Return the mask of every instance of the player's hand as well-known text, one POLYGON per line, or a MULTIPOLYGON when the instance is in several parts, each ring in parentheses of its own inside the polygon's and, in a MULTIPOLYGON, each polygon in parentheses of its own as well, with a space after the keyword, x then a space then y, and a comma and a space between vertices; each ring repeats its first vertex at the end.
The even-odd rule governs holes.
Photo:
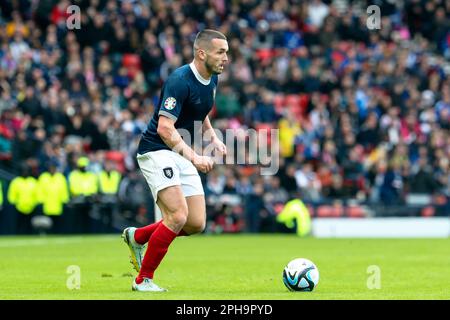
POLYGON ((216 150, 223 156, 225 156, 227 155, 227 151, 226 146, 219 138, 215 137, 213 137, 211 142, 216 150))
POLYGON ((203 156, 195 155, 193 159, 192 158, 192 162, 197 169, 198 170, 204 173, 207 173, 212 170, 213 166, 214 166, 214 162, 212 158, 207 156, 203 156))

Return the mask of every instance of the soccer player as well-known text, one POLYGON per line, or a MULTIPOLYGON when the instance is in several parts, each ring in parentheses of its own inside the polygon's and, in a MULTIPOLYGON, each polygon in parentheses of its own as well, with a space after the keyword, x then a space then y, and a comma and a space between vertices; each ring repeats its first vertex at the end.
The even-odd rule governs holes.
POLYGON ((157 205, 162 213, 162 220, 141 228, 126 227, 122 235, 131 252, 131 261, 134 267, 139 273, 131 288, 136 291, 167 291, 153 282, 154 273, 167 252, 170 245, 177 236, 186 236, 204 231, 206 221, 206 208, 203 187, 197 170, 206 173, 213 169, 214 162, 211 157, 199 155, 184 141, 177 129, 185 129, 194 137, 194 121, 201 121, 203 133, 209 130, 211 134, 211 142, 220 155, 226 155, 226 147, 214 133, 208 115, 213 105, 218 81, 218 74, 221 74, 227 61, 228 43, 226 37, 218 31, 206 29, 198 33, 193 46, 194 52, 193 62, 177 69, 171 74, 162 88, 159 103, 150 122, 139 143, 137 158, 139 166, 150 188, 157 205), (146 243, 148 248, 144 254, 146 243))

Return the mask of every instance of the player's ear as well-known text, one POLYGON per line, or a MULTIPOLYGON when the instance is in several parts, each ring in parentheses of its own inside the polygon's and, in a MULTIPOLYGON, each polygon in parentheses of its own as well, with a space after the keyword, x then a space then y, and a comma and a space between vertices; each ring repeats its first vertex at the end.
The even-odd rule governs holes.
POLYGON ((202 49, 198 49, 198 55, 201 60, 205 60, 206 58, 206 51, 202 49))

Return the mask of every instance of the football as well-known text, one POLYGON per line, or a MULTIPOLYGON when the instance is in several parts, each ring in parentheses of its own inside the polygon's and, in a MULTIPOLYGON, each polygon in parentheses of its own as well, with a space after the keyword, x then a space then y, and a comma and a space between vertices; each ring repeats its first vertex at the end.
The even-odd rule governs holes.
POLYGON ((291 291, 313 291, 318 284, 319 280, 319 271, 315 264, 311 261, 307 259, 302 258, 298 258, 289 262, 283 271, 283 281, 287 288, 291 291))

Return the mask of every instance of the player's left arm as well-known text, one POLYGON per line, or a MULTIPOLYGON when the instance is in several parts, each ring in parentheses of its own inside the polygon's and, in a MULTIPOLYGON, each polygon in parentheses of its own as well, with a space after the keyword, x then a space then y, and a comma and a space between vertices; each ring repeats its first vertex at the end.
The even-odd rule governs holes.
POLYGON ((203 133, 208 132, 210 135, 211 139, 211 143, 214 145, 215 149, 219 151, 222 155, 226 155, 227 153, 226 147, 224 143, 218 138, 212 126, 208 114, 203 122, 203 126, 202 127, 203 133))

